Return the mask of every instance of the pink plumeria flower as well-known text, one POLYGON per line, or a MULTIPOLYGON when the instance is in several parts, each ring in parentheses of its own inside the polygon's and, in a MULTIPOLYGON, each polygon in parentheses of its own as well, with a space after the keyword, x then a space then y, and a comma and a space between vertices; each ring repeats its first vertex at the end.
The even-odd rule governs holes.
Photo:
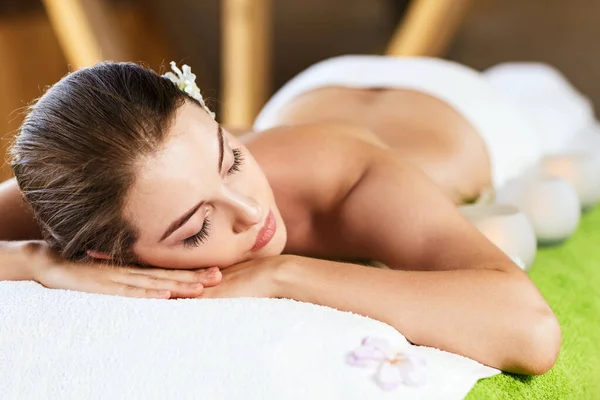
POLYGON ((348 364, 360 367, 368 367, 375 370, 374 379, 377 384, 384 390, 391 390, 402 384, 417 386, 423 385, 426 381, 426 364, 424 358, 416 354, 411 348, 407 348, 403 351, 394 352, 388 342, 384 339, 370 337, 366 337, 362 342, 361 346, 349 354, 347 360, 348 364))
POLYGON ((354 366, 365 367, 374 367, 379 366, 382 362, 386 360, 386 355, 389 349, 389 343, 384 339, 369 337, 363 339, 360 347, 348 354, 347 363, 354 366))

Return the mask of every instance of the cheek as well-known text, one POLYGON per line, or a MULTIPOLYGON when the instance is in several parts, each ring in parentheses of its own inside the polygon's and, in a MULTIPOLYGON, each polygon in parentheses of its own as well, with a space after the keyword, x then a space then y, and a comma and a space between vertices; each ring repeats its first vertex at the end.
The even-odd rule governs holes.
POLYGON ((250 163, 248 161, 247 170, 247 176, 242 177, 243 180, 245 180, 246 185, 254 189, 255 192, 262 192, 266 190, 266 189, 270 190, 270 186, 264 173, 260 166, 256 162, 253 158, 250 163))
POLYGON ((259 166, 249 160, 248 159, 237 173, 231 176, 226 184, 229 188, 238 194, 259 200, 263 198, 262 194, 265 190, 265 186, 268 186, 265 176, 259 166))

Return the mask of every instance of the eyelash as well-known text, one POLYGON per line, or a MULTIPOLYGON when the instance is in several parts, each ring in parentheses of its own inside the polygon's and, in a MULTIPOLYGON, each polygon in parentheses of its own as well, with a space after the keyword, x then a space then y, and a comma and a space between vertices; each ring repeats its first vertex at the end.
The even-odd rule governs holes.
POLYGON ((244 155, 240 149, 233 149, 232 151, 234 159, 233 165, 231 167, 227 172, 230 176, 231 175, 239 171, 244 161, 244 155))
MULTIPOLYGON (((210 220, 206 218, 202 227, 200 231, 196 234, 184 240, 183 242, 186 247, 197 247, 208 239, 210 231, 210 220)), ((242 151, 239 149, 233 149, 232 152, 233 152, 234 162, 230 169, 228 170, 228 174, 231 175, 239 171, 244 161, 244 157, 242 151)))
POLYGON ((184 240, 183 242, 186 247, 197 247, 201 244, 205 242, 208 238, 210 231, 210 224, 211 226, 210 219, 206 218, 202 227, 200 231, 196 234, 184 240))

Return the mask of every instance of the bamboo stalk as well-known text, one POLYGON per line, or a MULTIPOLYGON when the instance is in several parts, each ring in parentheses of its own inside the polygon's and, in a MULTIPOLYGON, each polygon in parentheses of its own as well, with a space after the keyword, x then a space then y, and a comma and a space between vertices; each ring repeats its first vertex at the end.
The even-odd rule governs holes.
POLYGON ((389 44, 385 54, 395 56, 440 56, 445 52, 456 34, 469 8, 471 0, 413 0, 405 17, 399 24, 389 44))
POLYGON ((270 89, 271 57, 271 19, 270 0, 222 0, 222 61, 223 123, 233 126, 242 127, 249 127, 269 95, 270 89))
POLYGON ((110 14, 107 4, 101 0, 42 0, 52 26, 56 34, 61 47, 69 64, 75 69, 95 64, 105 59, 124 60, 124 45, 115 25, 114 16, 110 14))

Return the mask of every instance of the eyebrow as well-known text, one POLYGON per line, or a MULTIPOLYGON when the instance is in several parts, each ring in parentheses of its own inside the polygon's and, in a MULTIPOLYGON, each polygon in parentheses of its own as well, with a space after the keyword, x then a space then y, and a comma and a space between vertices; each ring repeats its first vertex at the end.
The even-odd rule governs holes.
MULTIPOLYGON (((186 223, 197 211, 206 201, 201 201, 193 207, 182 216, 170 224, 164 233, 159 241, 160 243, 186 223)), ((224 155, 223 136, 221 125, 219 125, 217 132, 219 147, 219 152, 218 173, 221 173, 224 155)))
POLYGON ((218 168, 217 172, 220 174, 222 170, 222 166, 224 157, 224 144, 223 133, 221 125, 219 123, 217 132, 219 147, 219 161, 218 168))

